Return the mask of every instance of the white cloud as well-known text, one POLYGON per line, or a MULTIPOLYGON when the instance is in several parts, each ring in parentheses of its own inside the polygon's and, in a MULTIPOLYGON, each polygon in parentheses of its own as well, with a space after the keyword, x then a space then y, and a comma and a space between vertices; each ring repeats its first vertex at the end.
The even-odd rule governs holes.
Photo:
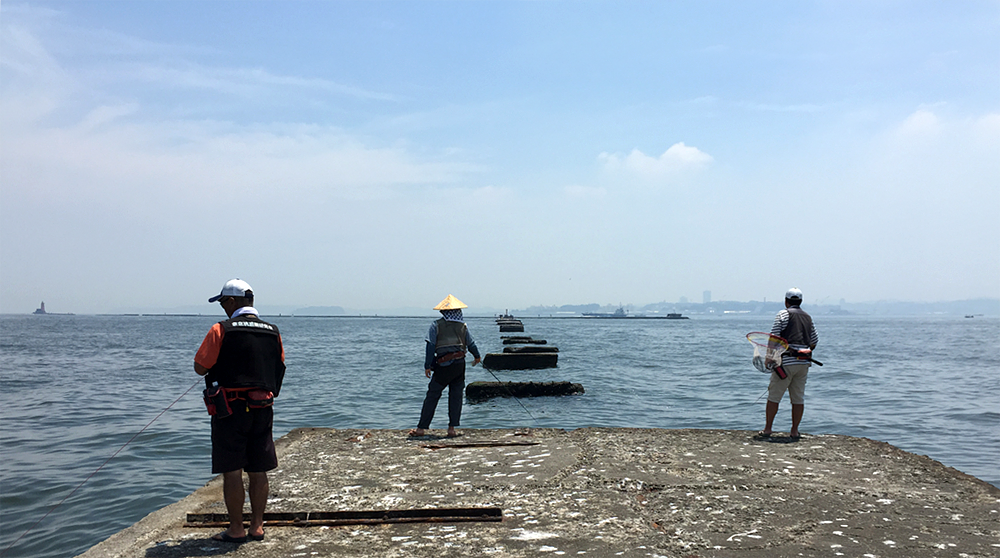
POLYGON ((339 84, 330 80, 279 75, 260 69, 209 67, 184 59, 185 47, 149 43, 148 48, 129 49, 128 66, 115 62, 119 57, 101 55, 123 50, 125 44, 146 42, 113 33, 92 32, 65 26, 58 12, 23 10, 3 19, 2 81, 0 85, 0 147, 5 176, 5 202, 21 199, 116 199, 122 193, 169 192, 179 200, 195 196, 202 200, 224 197, 238 187, 277 197, 304 193, 306 202, 340 196, 354 199, 391 196, 391 189, 408 186, 452 184, 482 169, 461 160, 462 155, 439 152, 416 154, 404 146, 371 145, 334 126, 277 123, 247 124, 214 120, 181 119, 158 111, 162 104, 120 84, 128 82, 155 82, 157 91, 169 88, 198 89, 256 99, 269 92, 293 100, 297 91, 309 98, 331 94, 390 101, 391 96, 339 84), (62 65, 59 57, 70 37, 92 39, 76 43, 80 51, 94 55, 98 66, 62 65), (33 19, 45 20, 46 25, 30 25, 33 19))
POLYGON ((278 127, 243 127, 225 123, 184 122, 122 123, 100 125, 132 112, 133 106, 96 108, 78 125, 66 128, 23 128, 0 138, 7 177, 37 177, 31 181, 7 180, 6 194, 36 197, 97 197, 166 188, 180 199, 195 196, 204 199, 224 198, 235 188, 246 188, 266 195, 302 195, 306 198, 388 196, 386 188, 457 183, 461 177, 476 173, 479 168, 447 157, 417 157, 401 148, 365 146, 335 128, 302 126, 278 127))
POLYGON ((118 79, 141 81, 168 88, 181 88, 206 90, 227 94, 235 94, 252 97, 266 90, 287 95, 287 88, 294 88, 366 99, 390 101, 398 100, 396 96, 389 94, 369 91, 359 87, 346 85, 329 80, 316 78, 308 78, 275 74, 261 68, 221 68, 188 63, 183 65, 171 66, 152 64, 139 65, 118 74, 118 79))
POLYGON ((696 170, 704 167, 714 160, 711 156, 697 148, 692 146, 688 146, 683 142, 678 142, 667 149, 664 153, 657 157, 647 155, 637 148, 627 155, 603 152, 598 157, 607 171, 615 173, 624 172, 649 179, 665 178, 685 171, 696 170))
POLYGON ((899 133, 903 135, 912 136, 925 135, 937 133, 941 130, 941 123, 939 118, 932 111, 922 108, 908 116, 901 124, 898 129, 899 133))
POLYGON ((956 117, 945 112, 946 106, 939 104, 921 107, 887 130, 875 143, 876 150, 893 160, 898 160, 910 167, 922 169, 921 173, 930 171, 936 175, 975 174, 976 169, 996 168, 999 160, 995 153, 1000 153, 1000 113, 988 113, 976 116, 956 117))
POLYGON ((111 106, 100 106, 90 111, 83 119, 77 127, 81 130, 89 130, 110 123, 123 117, 137 112, 139 108, 138 102, 111 106))
POLYGON ((743 106, 751 110, 763 112, 809 113, 812 113, 824 111, 829 109, 829 105, 823 105, 807 103, 799 104, 790 104, 786 105, 763 103, 742 103, 743 106))
POLYGON ((1000 135, 1000 113, 990 113, 979 118, 976 122, 977 128, 980 128, 984 133, 995 135, 1000 135))
POLYGON ((563 187, 563 191, 565 195, 571 198, 582 199, 600 199, 605 197, 607 193, 606 189, 602 187, 593 187, 578 185, 568 185, 563 187))

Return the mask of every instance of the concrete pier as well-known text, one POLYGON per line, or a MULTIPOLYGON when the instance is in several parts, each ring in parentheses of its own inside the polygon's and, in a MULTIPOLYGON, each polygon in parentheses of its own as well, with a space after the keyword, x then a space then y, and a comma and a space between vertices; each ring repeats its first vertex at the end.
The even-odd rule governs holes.
POLYGON ((243 557, 355 556, 360 557, 555 556, 719 558, 820 557, 1000 557, 1000 489, 926 457, 905 452, 886 443, 838 435, 804 436, 795 444, 753 440, 748 431, 586 428, 575 430, 464 430, 459 438, 408 439, 404 431, 296 429, 278 441, 280 467, 271 473, 269 512, 391 510, 494 507, 502 509, 503 521, 303 527, 266 526, 266 541, 235 545, 207 540, 221 528, 184 527, 188 513, 224 513, 220 476, 178 503, 158 511, 89 550, 82 557, 152 558, 221 555, 243 557))

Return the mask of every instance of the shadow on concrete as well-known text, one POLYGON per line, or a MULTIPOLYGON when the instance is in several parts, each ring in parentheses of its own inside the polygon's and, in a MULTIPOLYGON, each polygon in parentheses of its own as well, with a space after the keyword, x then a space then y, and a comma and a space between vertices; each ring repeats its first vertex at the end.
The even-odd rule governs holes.
POLYGON ((407 436, 406 440, 410 442, 425 442, 430 441, 453 440, 457 440, 462 438, 463 434, 459 432, 458 436, 450 437, 444 435, 440 435, 426 434, 422 436, 407 436))
POLYGON ((217 541, 210 539, 214 532, 202 538, 182 541, 177 544, 173 544, 174 541, 160 543, 152 547, 146 549, 145 556, 149 558, 177 558, 207 556, 217 556, 226 555, 238 549, 242 545, 217 541))
POLYGON ((796 443, 801 441, 801 437, 781 436, 772 435, 768 437, 754 437, 754 441, 783 444, 796 443))

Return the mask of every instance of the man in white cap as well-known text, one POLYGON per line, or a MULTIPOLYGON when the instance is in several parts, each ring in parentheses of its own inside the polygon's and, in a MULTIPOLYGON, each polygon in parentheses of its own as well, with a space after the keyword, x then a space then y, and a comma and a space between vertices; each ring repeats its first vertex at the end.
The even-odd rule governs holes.
POLYGON ((211 297, 208 302, 219 302, 229 318, 214 325, 206 336, 194 359, 194 370, 206 380, 206 404, 212 417, 212 473, 224 475, 224 497, 230 524, 228 529, 211 537, 217 541, 236 543, 264 539, 263 517, 269 490, 266 472, 278 466, 272 435, 273 415, 272 402, 280 390, 285 371, 283 346, 277 327, 261 320, 253 304, 253 292, 249 284, 239 279, 226 282, 219 295, 211 297), (251 515, 248 530, 243 525, 244 488, 243 471, 248 474, 251 515))
POLYGON ((479 351, 463 320, 462 309, 468 306, 450 294, 432 309, 441 311, 442 317, 431 324, 425 339, 425 376, 430 379, 417 428, 410 430, 409 436, 423 436, 430 425, 438 402, 445 387, 449 389, 448 404, 449 423, 447 437, 459 436, 455 428, 460 425, 463 393, 465 382, 465 361, 466 351, 471 352, 475 359, 472 366, 478 364, 481 360, 479 351))
POLYGON ((803 296, 801 290, 793 287, 785 293, 785 308, 776 315, 771 334, 785 339, 789 344, 790 350, 782 357, 781 368, 787 376, 783 378, 776 372, 772 372, 769 384, 765 428, 757 434, 758 439, 770 437, 781 399, 787 389, 791 405, 791 428, 788 436, 793 440, 799 439, 800 435, 798 428, 804 412, 804 393, 810 361, 799 359, 796 355, 809 356, 818 343, 818 337, 810 315, 800 308, 803 296))

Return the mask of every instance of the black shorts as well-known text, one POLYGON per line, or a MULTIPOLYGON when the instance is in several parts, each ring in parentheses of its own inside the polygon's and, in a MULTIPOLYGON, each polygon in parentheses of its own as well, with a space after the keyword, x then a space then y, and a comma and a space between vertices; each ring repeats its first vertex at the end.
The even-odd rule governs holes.
POLYGON ((242 469, 247 472, 264 472, 277 468, 277 458, 272 437, 273 407, 254 409, 248 409, 245 400, 230 401, 233 414, 221 419, 212 416, 212 473, 216 474, 234 471, 242 469))

